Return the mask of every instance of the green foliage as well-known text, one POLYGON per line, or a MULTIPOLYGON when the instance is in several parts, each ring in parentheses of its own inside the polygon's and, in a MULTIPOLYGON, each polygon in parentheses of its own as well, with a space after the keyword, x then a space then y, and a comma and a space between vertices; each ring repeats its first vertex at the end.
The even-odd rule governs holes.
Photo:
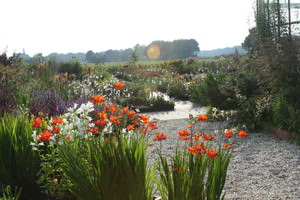
POLYGON ((199 85, 194 85, 191 89, 191 100, 196 103, 204 105, 208 105, 224 110, 234 108, 236 102, 235 95, 234 86, 229 78, 226 77, 226 74, 208 74, 203 83, 197 84, 199 85))
POLYGON ((157 45, 160 49, 160 58, 163 60, 182 59, 184 59, 195 55, 200 49, 199 50, 199 45, 197 41, 193 39, 178 39, 180 40, 168 41, 155 41, 151 42, 148 46, 153 45, 157 45))
POLYGON ((19 200, 21 195, 22 188, 14 187, 14 189, 10 186, 5 186, 7 187, 2 186, 2 188, 0 188, 0 200, 19 200))
POLYGON ((300 133, 300 109, 296 108, 295 107, 295 106, 288 103, 286 98, 282 97, 280 98, 279 98, 277 102, 273 105, 272 110, 272 124, 276 125, 276 127, 282 128, 287 130, 290 131, 294 131, 300 133))
POLYGON ((185 74, 196 73, 198 70, 198 63, 187 64, 184 60, 174 60, 169 63, 169 65, 171 65, 173 71, 178 72, 180 74, 185 74))
POLYGON ((152 199, 153 186, 152 182, 152 171, 147 170, 146 148, 147 144, 143 138, 139 138, 139 140, 131 139, 120 137, 117 142, 113 139, 106 142, 98 138, 91 138, 83 142, 81 141, 75 141, 59 146, 59 158, 61 161, 61 167, 69 178, 72 184, 70 191, 77 199, 82 199, 86 200, 93 199, 106 199, 117 200, 121 199, 128 200, 152 199))
POLYGON ((231 153, 226 150, 222 150, 219 147, 219 153, 220 155, 213 159, 203 156, 195 154, 191 154, 186 152, 178 152, 171 159, 170 167, 166 158, 160 157, 159 168, 159 172, 160 178, 157 182, 159 191, 162 196, 162 199, 177 200, 177 199, 184 200, 189 200, 206 199, 210 200, 223 199, 225 194, 222 196, 222 191, 226 181, 227 170, 231 157, 231 153))
POLYGON ((68 73, 69 75, 74 74, 77 76, 75 77, 80 77, 78 76, 82 73, 83 69, 83 68, 80 62, 78 61, 67 61, 69 62, 65 62, 61 63, 58 69, 58 72, 61 73, 68 73))
POLYGON ((37 151, 34 151, 30 143, 32 142, 32 129, 31 125, 28 120, 25 116, 20 116, 4 115, 0 120, 0 176, 1 184, 15 186, 23 189, 22 194, 22 199, 33 199, 38 198, 39 194, 39 187, 36 183, 37 178, 37 174, 40 169, 41 161, 37 151))
POLYGON ((252 97, 255 95, 259 94, 259 90, 258 79, 256 74, 252 72, 242 71, 237 74, 235 78, 236 86, 239 91, 241 95, 243 95, 247 97, 252 97))

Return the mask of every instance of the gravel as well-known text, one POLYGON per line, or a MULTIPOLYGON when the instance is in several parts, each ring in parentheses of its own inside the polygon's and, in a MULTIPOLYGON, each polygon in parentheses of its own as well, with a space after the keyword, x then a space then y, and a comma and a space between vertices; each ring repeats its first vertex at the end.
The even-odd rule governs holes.
MULTIPOLYGON (((223 191, 226 193, 225 199, 243 199, 259 200, 270 199, 300 199, 300 146, 278 139, 274 135, 266 133, 249 133, 249 137, 241 140, 238 137, 236 142, 239 143, 233 156, 230 163, 228 170, 226 183, 223 191)), ((164 141, 161 149, 163 154, 169 158, 176 149, 178 138, 178 131, 187 128, 188 123, 186 119, 174 119, 170 120, 162 120, 158 121, 158 130, 153 131, 153 135, 158 132, 163 132, 168 135, 168 139, 164 141)), ((227 124, 223 122, 201 122, 196 129, 208 134, 218 129, 220 134, 216 134, 217 140, 223 139, 221 132, 227 124)), ((154 142, 149 142, 153 145, 148 148, 149 158, 149 165, 153 165, 158 157, 156 152, 159 148, 159 144, 154 142)))

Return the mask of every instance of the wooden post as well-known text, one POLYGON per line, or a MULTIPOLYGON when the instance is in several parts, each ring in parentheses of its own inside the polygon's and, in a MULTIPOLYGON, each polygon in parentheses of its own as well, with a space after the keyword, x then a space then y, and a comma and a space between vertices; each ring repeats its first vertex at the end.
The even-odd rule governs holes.
POLYGON ((288 28, 289 32, 289 36, 291 37, 291 13, 290 0, 288 0, 288 20, 289 24, 288 28))
POLYGON ((281 35, 280 31, 281 23, 281 19, 280 4, 280 0, 277 0, 277 13, 278 17, 277 15, 278 19, 278 24, 277 25, 278 31, 277 29, 278 33, 277 32, 278 36, 277 34, 278 37, 278 41, 279 40, 281 35))

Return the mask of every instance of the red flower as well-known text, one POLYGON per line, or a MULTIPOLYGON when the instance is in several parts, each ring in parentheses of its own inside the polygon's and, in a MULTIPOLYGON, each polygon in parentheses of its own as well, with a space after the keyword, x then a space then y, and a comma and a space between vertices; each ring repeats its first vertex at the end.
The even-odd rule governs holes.
POLYGON ((189 147, 188 150, 191 154, 196 154, 200 155, 206 153, 206 149, 205 148, 204 143, 199 144, 201 145, 197 144, 193 144, 195 145, 193 147, 189 147))
POLYGON ((64 123, 62 122, 64 121, 60 118, 54 118, 52 124, 52 125, 56 125, 64 123))
POLYGON ((98 127, 93 127, 95 128, 91 128, 87 130, 89 132, 94 134, 98 134, 99 132, 98 127))
POLYGON ((96 126, 103 127, 106 125, 106 121, 101 119, 99 120, 98 120, 95 122, 94 123, 96 126))
POLYGON ((37 120, 32 120, 32 126, 36 128, 40 127, 41 125, 42 127, 42 120, 39 116, 38 118, 35 119, 37 120))
POLYGON ((157 124, 156 122, 153 122, 149 123, 149 128, 153 130, 154 129, 158 129, 157 124))
POLYGON ((92 98, 90 100, 92 103, 100 105, 103 104, 104 100, 105 102, 105 98, 103 96, 99 95, 96 95, 92 96, 92 98))
POLYGON ((88 73, 92 72, 91 71, 91 67, 89 65, 88 69, 88 73))
POLYGON ((121 90, 122 90, 125 85, 126 84, 121 83, 123 82, 117 82, 119 83, 115 83, 113 86, 116 88, 114 89, 121 90))
POLYGON ((129 120, 132 120, 134 118, 135 112, 134 110, 129 110, 131 111, 128 111, 127 115, 129 120))
POLYGON ((208 120, 207 116, 205 115, 200 114, 199 116, 198 114, 198 120, 196 121, 203 121, 204 122, 208 120))
POLYGON ((233 144, 225 143, 224 142, 224 147, 227 148, 234 148, 234 145, 233 144))
POLYGON ((149 132, 147 127, 142 127, 144 128, 139 128, 139 131, 142 133, 148 133, 149 132))
POLYGON ((56 133, 56 134, 60 133, 60 128, 58 127, 53 127, 52 132, 52 133, 56 133))
POLYGON ((234 134, 230 129, 227 129, 224 135, 224 137, 229 137, 229 138, 235 135, 234 134))
POLYGON ((117 117, 116 117, 112 115, 110 117, 110 121, 111 123, 115 123, 120 124, 121 116, 117 117))
POLYGON ((46 141, 50 141, 50 138, 52 135, 50 130, 47 130, 41 133, 43 134, 39 135, 38 136, 38 140, 41 142, 46 141))
POLYGON ((247 137, 250 135, 245 132, 246 131, 240 130, 239 134, 238 135, 240 138, 247 137))
POLYGON ((143 121, 143 123, 145 126, 149 125, 149 119, 148 115, 142 114, 140 114, 139 116, 138 114, 139 120, 143 121))
POLYGON ((135 129, 135 125, 129 125, 127 126, 127 130, 131 131, 129 130, 134 130, 135 129))
POLYGON ((107 112, 106 114, 103 110, 101 113, 98 113, 99 118, 102 120, 106 120, 107 118, 107 112))
POLYGON ((124 107, 122 110, 122 114, 124 115, 128 113, 128 107, 124 107))
POLYGON ((208 149, 207 151, 207 155, 210 159, 214 159, 218 154, 218 152, 216 152, 213 150, 208 149))
POLYGON ((118 107, 119 109, 118 105, 114 105, 110 107, 112 108, 110 109, 112 113, 117 113, 118 111, 118 107))
POLYGON ((216 138, 211 134, 213 133, 208 134, 210 135, 202 134, 202 138, 206 141, 214 140, 216 138))
POLYGON ((168 136, 163 133, 156 133, 156 138, 152 140, 154 141, 158 141, 165 140, 168 136))

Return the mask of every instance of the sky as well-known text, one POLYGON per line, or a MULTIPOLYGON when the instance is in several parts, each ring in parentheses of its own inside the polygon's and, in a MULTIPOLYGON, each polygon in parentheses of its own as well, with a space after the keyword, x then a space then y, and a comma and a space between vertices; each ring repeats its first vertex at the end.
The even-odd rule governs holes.
POLYGON ((156 40, 172 41, 178 39, 195 39, 199 44, 200 51, 241 45, 253 24, 253 19, 255 0, 3 0, 1 6, 0 17, 1 21, 0 42, 0 53, 7 52, 7 54, 18 53, 24 51, 31 56, 40 52, 45 56, 53 52, 62 53, 85 53, 90 50, 97 52, 105 51, 109 49, 120 49, 133 48, 136 44, 147 45, 156 40))

